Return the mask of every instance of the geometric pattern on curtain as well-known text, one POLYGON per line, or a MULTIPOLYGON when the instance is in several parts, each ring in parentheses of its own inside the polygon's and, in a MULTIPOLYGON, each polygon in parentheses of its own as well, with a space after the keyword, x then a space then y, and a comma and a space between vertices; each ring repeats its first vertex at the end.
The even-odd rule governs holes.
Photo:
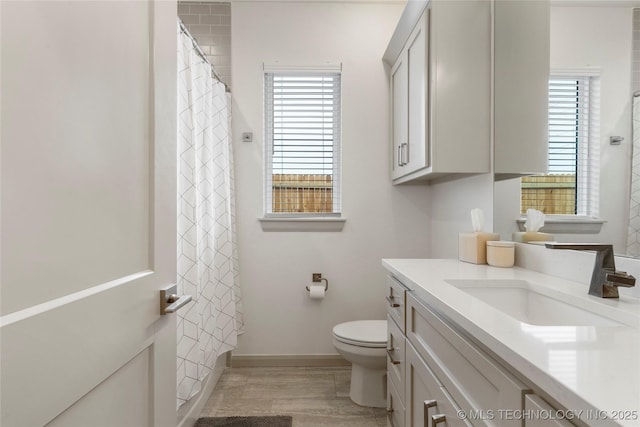
POLYGON ((632 116, 632 134, 633 138, 632 145, 631 186, 630 191, 630 206, 627 245, 627 255, 636 257, 640 256, 640 96, 637 95, 633 97, 632 116))
POLYGON ((243 323, 235 231, 233 167, 230 132, 230 96, 226 93, 224 85, 212 77, 210 66, 195 51, 191 37, 178 29, 178 191, 177 200, 178 224, 177 279, 178 293, 192 295, 194 301, 179 311, 177 317, 178 338, 177 353, 177 406, 184 404, 201 390, 203 381, 212 370, 218 356, 236 347, 238 333, 242 333, 243 323))

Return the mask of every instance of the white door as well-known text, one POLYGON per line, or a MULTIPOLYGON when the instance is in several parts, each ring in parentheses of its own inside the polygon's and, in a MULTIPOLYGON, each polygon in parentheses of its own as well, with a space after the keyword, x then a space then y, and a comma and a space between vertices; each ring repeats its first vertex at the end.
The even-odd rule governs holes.
POLYGON ((0 2, 1 28, 1 318, 0 424, 4 427, 25 426, 176 426, 175 382, 176 374, 175 315, 159 315, 159 289, 176 281, 176 249, 176 4, 172 1, 4 1, 0 2))

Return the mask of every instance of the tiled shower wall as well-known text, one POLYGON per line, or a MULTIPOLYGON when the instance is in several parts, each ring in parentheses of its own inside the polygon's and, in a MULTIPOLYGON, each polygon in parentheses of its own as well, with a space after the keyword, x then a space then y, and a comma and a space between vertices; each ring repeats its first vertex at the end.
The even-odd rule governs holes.
POLYGON ((183 1, 178 1, 178 15, 205 54, 220 78, 230 89, 231 85, 231 4, 227 2, 183 1))

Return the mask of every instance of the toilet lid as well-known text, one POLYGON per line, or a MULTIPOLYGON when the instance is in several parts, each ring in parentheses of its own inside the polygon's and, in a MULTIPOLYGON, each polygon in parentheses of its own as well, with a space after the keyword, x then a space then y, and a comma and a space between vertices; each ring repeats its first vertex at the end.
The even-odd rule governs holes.
POLYGON ((333 329, 333 336, 339 341, 350 344, 369 347, 385 347, 387 342, 387 320, 361 320, 342 323, 337 325, 333 329))

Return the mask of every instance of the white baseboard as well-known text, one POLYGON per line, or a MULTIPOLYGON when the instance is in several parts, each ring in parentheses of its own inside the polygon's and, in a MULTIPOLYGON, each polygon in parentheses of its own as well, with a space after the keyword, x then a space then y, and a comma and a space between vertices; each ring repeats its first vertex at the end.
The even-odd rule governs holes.
POLYGON ((235 368, 240 367, 322 367, 345 366, 350 366, 350 363, 338 355, 231 355, 231 366, 235 368))
POLYGON ((220 355, 217 359, 212 372, 208 375, 200 392, 190 400, 181 406, 178 411, 178 427, 193 427, 203 409, 212 393, 225 368, 229 366, 230 352, 227 352, 220 355))

